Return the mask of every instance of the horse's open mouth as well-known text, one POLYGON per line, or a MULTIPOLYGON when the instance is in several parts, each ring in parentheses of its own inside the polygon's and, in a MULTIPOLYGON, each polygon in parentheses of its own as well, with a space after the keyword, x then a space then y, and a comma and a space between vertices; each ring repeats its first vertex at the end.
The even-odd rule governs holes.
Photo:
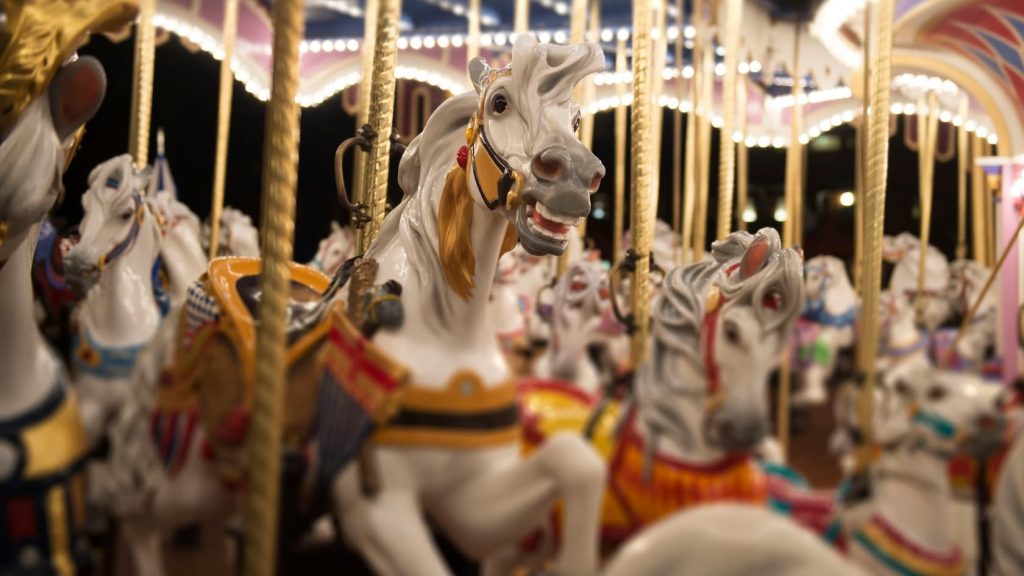
POLYGON ((547 254, 560 255, 565 249, 568 243, 568 236, 580 221, 580 217, 569 216, 555 213, 541 203, 531 199, 528 203, 522 205, 516 210, 515 223, 523 247, 533 255, 543 255, 547 254))

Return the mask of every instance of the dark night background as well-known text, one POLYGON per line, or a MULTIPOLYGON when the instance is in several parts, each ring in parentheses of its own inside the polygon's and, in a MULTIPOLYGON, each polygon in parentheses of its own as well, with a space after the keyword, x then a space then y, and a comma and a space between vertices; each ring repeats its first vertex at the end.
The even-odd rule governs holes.
MULTIPOLYGON (((166 151, 181 199, 203 219, 208 214, 213 171, 219 62, 203 52, 192 53, 173 37, 157 48, 153 100, 151 156, 155 155, 156 128, 162 127, 166 134, 166 151)), ((335 198, 332 163, 336 146, 354 133, 354 119, 345 114, 336 95, 317 107, 302 109, 300 157, 295 233, 295 260, 310 260, 320 239, 328 233, 330 219, 347 219, 335 198)), ((82 147, 65 177, 68 193, 63 205, 57 209, 58 222, 75 224, 81 217, 79 198, 86 188, 88 172, 102 161, 127 151, 133 52, 132 39, 116 44, 97 36, 80 52, 96 56, 106 68, 109 82, 106 101, 90 124, 82 147)), ((853 208, 841 208, 835 200, 838 191, 854 189, 854 128, 844 125, 828 133, 834 151, 818 151, 812 141, 807 158, 804 246, 808 256, 826 252, 849 259, 852 254, 853 208)), ((235 81, 225 203, 245 211, 258 223, 265 105, 246 92, 241 84, 235 81)), ((917 230, 917 153, 904 147, 901 134, 891 139, 885 233, 917 230)), ((757 206, 759 219, 749 227, 780 226, 771 219, 776 199, 782 195, 785 167, 785 150, 752 148, 749 153, 749 191, 757 206)), ((590 218, 588 231, 609 258, 612 234, 614 173, 614 112, 597 115, 594 150, 609 171, 594 199, 595 205, 603 203, 607 215, 601 220, 590 218)), ((932 242, 951 257, 956 244, 956 159, 936 164, 932 242)), ((660 218, 671 222, 672 162, 682 162, 681 153, 671 153, 672 113, 666 110, 661 178, 660 218)), ((711 171, 708 241, 714 233, 717 170, 711 171)), ((712 164, 717 163, 717 131, 713 139, 712 164)), ((393 201, 401 197, 393 190, 393 201)))

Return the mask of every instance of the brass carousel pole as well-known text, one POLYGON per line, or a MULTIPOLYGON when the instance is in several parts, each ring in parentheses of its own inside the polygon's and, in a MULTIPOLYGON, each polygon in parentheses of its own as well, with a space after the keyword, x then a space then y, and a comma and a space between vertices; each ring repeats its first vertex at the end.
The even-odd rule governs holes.
POLYGON ((395 73, 401 0, 378 0, 373 68, 368 122, 372 128, 374 137, 366 159, 365 176, 367 180, 366 201, 370 211, 370 221, 362 231, 358 253, 362 254, 370 246, 378 231, 385 215, 386 206, 394 104, 396 85, 395 73))
POLYGON ((633 98, 631 121, 633 179, 632 184, 633 207, 631 217, 633 248, 637 257, 631 285, 632 291, 631 308, 635 323, 635 329, 632 336, 631 358, 633 366, 638 366, 646 359, 649 324, 649 268, 653 229, 651 224, 650 197, 652 191, 651 142, 651 87, 652 83, 651 6, 649 0, 633 0, 633 98))
MULTIPOLYGON (((619 103, 616 107, 614 114, 615 153, 614 204, 614 228, 613 232, 614 262, 618 262, 622 260, 624 254, 623 241, 625 206, 625 193, 626 171, 625 163, 626 153, 627 109, 623 102, 625 95, 625 83, 616 81, 616 96, 619 103)), ((626 48, 625 40, 619 37, 616 49, 616 63, 615 72, 617 78, 622 78, 627 71, 626 48)))
POLYGON ((299 69, 299 45, 304 33, 304 2, 300 0, 275 0, 272 9, 274 36, 271 98, 267 108, 264 153, 262 202, 263 244, 263 264, 260 281, 263 296, 259 305, 259 324, 256 336, 256 365, 251 427, 248 438, 250 491, 246 522, 247 536, 244 565, 248 576, 271 576, 276 574, 276 560, 282 428, 283 387, 286 377, 286 311, 288 302, 289 264, 292 257, 300 111, 296 103, 299 69))
POLYGON ((739 51, 740 41, 739 35, 743 4, 742 0, 726 0, 725 9, 725 72, 723 80, 723 107, 722 126, 720 134, 719 161, 717 232, 716 237, 720 240, 724 239, 732 230, 736 159, 736 149, 733 137, 735 126, 739 51))
MULTIPOLYGON (((708 217, 708 207, 711 163, 711 143, 715 77, 714 46, 710 36, 703 38, 700 90, 700 111, 698 117, 697 171, 698 195, 696 203, 696 214, 694 227, 693 262, 700 261, 705 252, 708 217)), ((709 28, 705 25, 705 35, 709 28)))
POLYGON ((745 143, 748 123, 747 112, 747 103, 748 99, 746 75, 740 75, 737 90, 737 110, 739 127, 740 141, 736 146, 737 152, 737 172, 736 176, 737 206, 734 211, 736 216, 736 230, 747 230, 747 224, 744 219, 744 212, 749 201, 748 194, 748 149, 745 143))
POLYGON ((220 222, 224 199, 226 171, 233 90, 233 77, 231 69, 237 26, 238 0, 225 0, 224 9, 224 20, 222 25, 223 47, 223 55, 220 67, 217 128, 213 191, 210 216, 211 229, 210 236, 209 258, 213 259, 218 255, 220 236, 220 222))
POLYGON ((480 4, 481 0, 469 0, 469 7, 467 15, 468 23, 468 36, 466 44, 467 50, 467 61, 471 60, 479 56, 480 46, 481 27, 480 4))
POLYGON ((924 96, 918 99, 917 123, 919 170, 920 239, 921 253, 919 265, 915 306, 918 322, 922 322, 926 300, 924 293, 927 260, 925 256, 930 239, 933 190, 934 162, 939 117, 937 96, 931 91, 926 100, 924 96))
MULTIPOLYGON (((676 0, 676 8, 677 14, 676 25, 678 32, 674 45, 674 56, 675 66, 678 72, 675 78, 676 86, 676 93, 679 104, 673 114, 673 158, 672 219, 673 233, 675 237, 680 237, 682 233, 681 223, 682 217, 683 172, 680 161, 684 153, 683 148, 683 118, 682 103, 684 99, 683 79, 684 59, 684 42, 683 33, 685 22, 684 0, 676 0)), ((674 264, 680 265, 684 256, 678 244, 674 252, 676 256, 674 264)), ((685 154, 690 154, 688 149, 685 154)))
MULTIPOLYGON (((958 184, 957 207, 957 236, 956 259, 962 260, 967 258, 967 237, 966 233, 967 215, 967 184, 968 160, 969 155, 968 148, 968 134, 962 123, 956 130, 957 136, 957 180, 958 184)), ((968 102, 966 94, 961 94, 958 111, 960 117, 965 118, 968 113, 968 102)))
MULTIPOLYGON (((367 124, 369 118, 370 96, 372 85, 377 12, 379 0, 365 0, 364 9, 364 36, 361 55, 361 78, 358 91, 358 108, 356 122, 357 128, 367 124)), ((357 203, 362 202, 365 196, 365 179, 366 155, 359 147, 355 147, 353 161, 353 202, 357 203)))
POLYGON ((517 34, 525 34, 529 32, 529 22, 530 0, 516 0, 514 10, 514 32, 517 34))
POLYGON ((664 77, 662 73, 666 66, 667 54, 667 7, 667 0, 660 0, 655 11, 655 22, 653 30, 658 34, 652 38, 652 75, 651 96, 655 103, 650 108, 651 115, 652 143, 651 147, 652 191, 650 199, 650 206, 652 222, 657 223, 659 210, 661 171, 661 151, 663 147, 663 109, 661 105, 661 97, 664 93, 664 77))
MULTIPOLYGON (((783 245, 790 246, 797 243, 798 231, 800 224, 799 206, 802 202, 802 177, 801 173, 802 147, 800 142, 801 118, 802 113, 801 98, 804 94, 799 62, 800 27, 797 23, 794 27, 794 39, 792 69, 790 71, 793 81, 792 91, 793 104, 790 110, 790 139, 786 157, 785 188, 785 202, 787 217, 783 225, 783 245)), ((792 379, 792 367, 790 358, 787 354, 782 357, 779 380, 776 422, 778 439, 783 455, 787 453, 789 440, 790 402, 792 379)))
MULTIPOLYGON (((854 258, 853 272, 854 284, 858 297, 863 298, 863 289, 865 210, 865 199, 869 182, 867 159, 867 147, 869 127, 869 105, 871 60, 869 47, 871 43, 871 3, 866 3, 864 7, 863 33, 863 43, 864 47, 861 73, 862 81, 862 114, 857 129, 857 147, 855 161, 855 166, 858 190, 855 199, 854 258)), ((860 348, 856 348, 858 355, 860 348)))
POLYGON ((875 65, 869 72, 869 90, 865 97, 869 99, 868 135, 866 160, 868 169, 868 179, 865 197, 864 230, 865 249, 864 257, 862 310, 871 311, 862 316, 858 364, 864 378, 859 405, 859 424, 865 439, 857 459, 861 467, 866 467, 871 459, 873 436, 874 393, 876 380, 876 363, 879 341, 879 316, 874 311, 878 310, 881 287, 881 258, 889 145, 889 110, 892 55, 892 33, 894 0, 877 0, 874 10, 873 31, 871 46, 875 65))
MULTIPOLYGON (((596 114, 586 114, 582 116, 580 131, 580 141, 589 149, 593 146, 594 129, 596 114)), ((591 41, 598 41, 600 31, 600 2, 596 0, 591 2, 587 30, 591 41)), ((579 102, 581 108, 585 108, 594 101, 596 89, 593 76, 583 79, 583 92, 582 98, 579 102)), ((578 227, 578 232, 581 239, 586 238, 588 218, 583 218, 578 227)))
MULTIPOLYGON (((569 44, 576 44, 584 41, 587 16, 587 0, 573 0, 571 5, 569 44)), ((556 277, 560 277, 564 273, 568 266, 569 251, 568 247, 562 254, 558 256, 556 263, 556 277)), ((574 92, 575 99, 580 103, 581 108, 584 104, 586 90, 583 85, 585 81, 577 85, 574 92)), ((581 236, 585 233, 585 227, 579 232, 581 236)))
MULTIPOLYGON (((702 59, 702 51, 701 38, 698 31, 693 40, 693 48, 691 52, 691 75, 688 88, 689 104, 686 123, 683 186, 683 202, 681 232, 682 264, 691 262, 696 253, 695 228, 695 215, 697 211, 697 196, 699 192, 699 174, 700 152, 698 145, 698 127, 699 123, 698 106, 701 99, 702 59)), ((694 0, 692 11, 691 24, 694 30, 698 30, 700 0, 694 0)))
MULTIPOLYGON (((973 135, 969 135, 971 154, 972 220, 972 231, 973 243, 972 256, 974 260, 987 266, 989 265, 988 250, 989 238, 992 233, 988 227, 986 214, 989 210, 986 183, 986 177, 982 168, 976 164, 977 158, 983 156, 981 139, 973 135)), ((962 117, 965 122, 967 117, 962 117)))
POLYGON ((155 27, 153 22, 156 6, 156 0, 139 0, 140 13, 136 28, 134 49, 133 88, 131 103, 129 152, 136 167, 141 169, 148 165, 153 83, 155 52, 155 27))

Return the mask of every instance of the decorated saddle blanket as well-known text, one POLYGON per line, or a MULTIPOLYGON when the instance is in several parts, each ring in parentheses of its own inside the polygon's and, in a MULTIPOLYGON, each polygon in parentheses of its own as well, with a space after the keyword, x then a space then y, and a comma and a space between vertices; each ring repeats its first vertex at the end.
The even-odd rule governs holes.
POLYGON ((602 539, 606 545, 617 545, 637 531, 685 507, 709 502, 728 501, 758 503, 766 503, 770 495, 765 474, 753 459, 745 456, 726 458, 714 463, 700 464, 685 462, 662 455, 654 455, 648 474, 645 470, 645 441, 634 428, 632 414, 627 415, 619 433, 615 434, 620 418, 621 405, 613 401, 594 420, 594 397, 566 383, 532 380, 521 383, 519 393, 522 427, 522 442, 525 453, 532 451, 549 436, 560 431, 583 431, 589 424, 593 431, 591 440, 595 448, 609 463, 609 478, 602 511, 602 539))
POLYGON ((86 454, 85 436, 74 391, 68 384, 65 375, 61 374, 60 381, 43 401, 32 409, 16 417, 0 421, 0 446, 15 452, 17 464, 6 476, 0 476, 0 574, 39 574, 69 576, 76 574, 77 559, 85 548, 81 539, 85 516, 85 480, 83 468, 86 454))

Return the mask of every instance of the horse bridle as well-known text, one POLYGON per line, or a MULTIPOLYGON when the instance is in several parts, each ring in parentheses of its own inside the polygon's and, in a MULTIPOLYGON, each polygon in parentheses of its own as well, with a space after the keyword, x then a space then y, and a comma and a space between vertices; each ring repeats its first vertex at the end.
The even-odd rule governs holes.
POLYGON ((490 86, 499 78, 511 75, 511 68, 506 68, 490 72, 486 83, 488 87, 482 91, 477 111, 473 113, 466 134, 469 151, 468 160, 472 169, 474 181, 483 201, 488 208, 493 210, 501 206, 511 209, 520 201, 520 192, 523 182, 523 175, 512 167, 494 148, 489 139, 485 127, 485 109, 487 100, 491 93, 490 86))
POLYGON ((135 208, 131 226, 127 235, 120 241, 108 252, 101 257, 97 263, 97 269, 101 272, 114 261, 130 249, 134 244, 140 231, 145 211, 145 206, 139 193, 135 191, 132 195, 132 200, 135 208))

